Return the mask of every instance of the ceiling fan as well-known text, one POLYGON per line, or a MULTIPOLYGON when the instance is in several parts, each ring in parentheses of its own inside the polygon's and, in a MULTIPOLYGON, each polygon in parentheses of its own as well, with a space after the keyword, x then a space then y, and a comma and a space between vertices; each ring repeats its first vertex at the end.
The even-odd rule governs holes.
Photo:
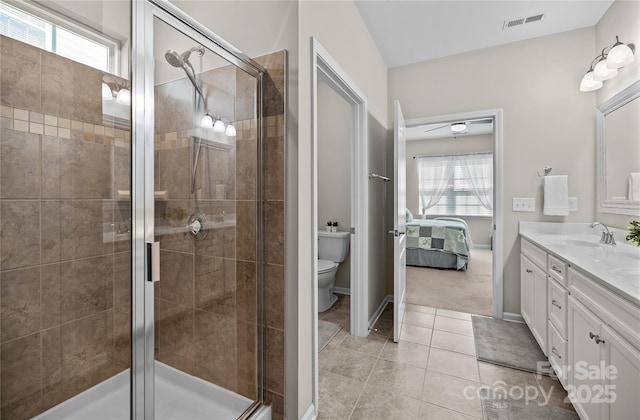
POLYGON ((452 133, 459 134, 463 134, 466 130, 468 125, 477 124, 487 124, 492 123, 493 119, 489 118, 485 119, 482 119, 456 122, 443 124, 437 127, 431 128, 424 131, 425 133, 441 129, 448 126, 450 127, 452 133))

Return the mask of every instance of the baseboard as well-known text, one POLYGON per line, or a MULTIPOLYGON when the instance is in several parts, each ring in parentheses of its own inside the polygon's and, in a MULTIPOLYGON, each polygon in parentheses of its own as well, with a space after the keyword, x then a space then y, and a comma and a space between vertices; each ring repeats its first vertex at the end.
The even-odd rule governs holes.
POLYGON ((333 290, 334 293, 345 295, 350 295, 350 289, 348 288, 338 287, 334 287, 333 290))
POLYGON ((315 420, 316 418, 316 414, 314 413, 315 409, 314 405, 312 403, 305 412, 300 419, 301 420, 315 420))
POLYGON ((491 245, 487 244, 473 244, 473 248, 471 249, 491 249, 491 245))
POLYGON ((520 314, 505 312, 503 312, 503 320, 505 320, 515 322, 523 323, 525 322, 523 318, 520 314))
POLYGON ((377 309, 369 320, 369 324, 368 325, 369 329, 373 328, 373 327, 389 302, 393 302, 393 296, 389 295, 386 295, 377 309))

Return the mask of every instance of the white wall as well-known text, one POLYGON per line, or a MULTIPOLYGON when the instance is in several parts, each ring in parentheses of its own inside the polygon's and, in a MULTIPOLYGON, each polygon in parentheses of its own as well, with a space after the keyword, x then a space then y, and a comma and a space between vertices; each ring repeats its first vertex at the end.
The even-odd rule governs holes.
MULTIPOLYGON (((351 225, 351 155, 353 114, 351 106, 330 87, 321 81, 318 85, 318 118, 317 171, 318 199, 317 203, 318 215, 318 230, 325 230, 327 221, 338 221, 340 231, 348 231, 351 225)), ((350 289, 350 253, 346 260, 340 264, 336 273, 336 286, 350 289)))
POLYGON ((389 103, 399 98, 407 119, 497 108, 504 109, 503 175, 504 219, 504 312, 520 313, 518 221, 538 221, 581 222, 593 219, 595 194, 595 163, 594 96, 580 92, 578 86, 585 69, 585 57, 593 57, 595 31, 593 27, 456 55, 436 60, 389 69, 389 103), (553 166, 553 174, 569 174, 569 194, 579 198, 579 211, 566 217, 550 217, 542 215, 542 181, 535 173, 546 165, 553 166), (516 213, 511 210, 512 197, 536 197, 536 209, 535 213, 516 213))
MULTIPOLYGON (((426 155, 467 153, 478 152, 492 152, 493 148, 493 140, 492 135, 467 136, 462 136, 455 138, 448 138, 424 140, 408 141, 406 147, 406 191, 407 206, 411 211, 415 217, 421 214, 418 191, 418 179, 416 163, 414 156, 426 155)), ((469 227, 470 235, 474 245, 490 245, 490 239, 489 230, 491 223, 491 218, 483 217, 460 217, 466 220, 469 227)))
MULTIPOLYGON (((311 381, 312 332, 310 327, 312 322, 311 282, 307 280, 312 276, 312 246, 313 242, 311 212, 312 199, 311 168, 312 155, 311 144, 311 36, 315 37, 368 98, 370 127, 375 122, 386 128, 387 102, 387 69, 376 46, 352 1, 329 2, 325 1, 304 1, 299 3, 299 77, 297 81, 299 88, 299 146, 298 150, 299 174, 298 222, 299 250, 298 254, 300 283, 297 295, 300 306, 298 317, 300 338, 298 351, 300 356, 298 375, 300 379, 300 389, 298 418, 311 403, 311 381)), ((384 284, 385 279, 377 264, 386 257, 383 244, 379 247, 371 246, 369 252, 370 293, 377 291, 384 294, 384 285, 378 289, 378 283, 384 284)), ((371 146, 386 142, 386 130, 370 130, 370 160, 377 156, 371 146)), ((372 226, 380 226, 378 230, 382 229, 383 221, 375 221, 374 216, 383 217, 376 208, 370 210, 370 239, 372 226)), ((370 190, 370 207, 375 193, 382 194, 382 190, 370 190)))
MULTIPOLYGON (((595 92, 598 106, 634 82, 640 79, 640 1, 625 1, 617 0, 611 6, 596 26, 596 37, 594 49, 591 53, 591 59, 601 52, 602 48, 613 45, 617 34, 621 42, 635 44, 636 49, 635 54, 636 60, 632 64, 620 69, 617 77, 604 82, 603 88, 595 92)), ((624 229, 634 217, 629 216, 601 213, 597 211, 598 205, 594 200, 597 220, 612 226, 624 229)), ((586 64, 590 58, 585 57, 583 60, 586 64)))

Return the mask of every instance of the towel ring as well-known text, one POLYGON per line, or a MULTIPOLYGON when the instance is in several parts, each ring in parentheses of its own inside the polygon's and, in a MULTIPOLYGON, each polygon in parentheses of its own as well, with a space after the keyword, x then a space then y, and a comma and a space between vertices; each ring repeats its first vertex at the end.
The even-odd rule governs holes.
POLYGON ((544 170, 544 175, 541 175, 539 170, 538 172, 537 170, 537 176, 541 178, 547 175, 552 171, 552 167, 548 166, 546 166, 542 169, 544 170))

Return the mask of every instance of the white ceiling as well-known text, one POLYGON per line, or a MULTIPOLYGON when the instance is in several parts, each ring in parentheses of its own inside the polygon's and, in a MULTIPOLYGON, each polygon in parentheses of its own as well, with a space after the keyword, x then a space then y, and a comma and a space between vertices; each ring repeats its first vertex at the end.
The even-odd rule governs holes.
POLYGON ((358 9, 389 68, 509 43, 596 25, 613 1, 609 0, 565 1, 487 1, 477 0, 471 1, 417 0, 411 1, 389 0, 355 0, 358 9), (542 13, 546 14, 541 21, 524 24, 503 30, 504 21, 542 13))

